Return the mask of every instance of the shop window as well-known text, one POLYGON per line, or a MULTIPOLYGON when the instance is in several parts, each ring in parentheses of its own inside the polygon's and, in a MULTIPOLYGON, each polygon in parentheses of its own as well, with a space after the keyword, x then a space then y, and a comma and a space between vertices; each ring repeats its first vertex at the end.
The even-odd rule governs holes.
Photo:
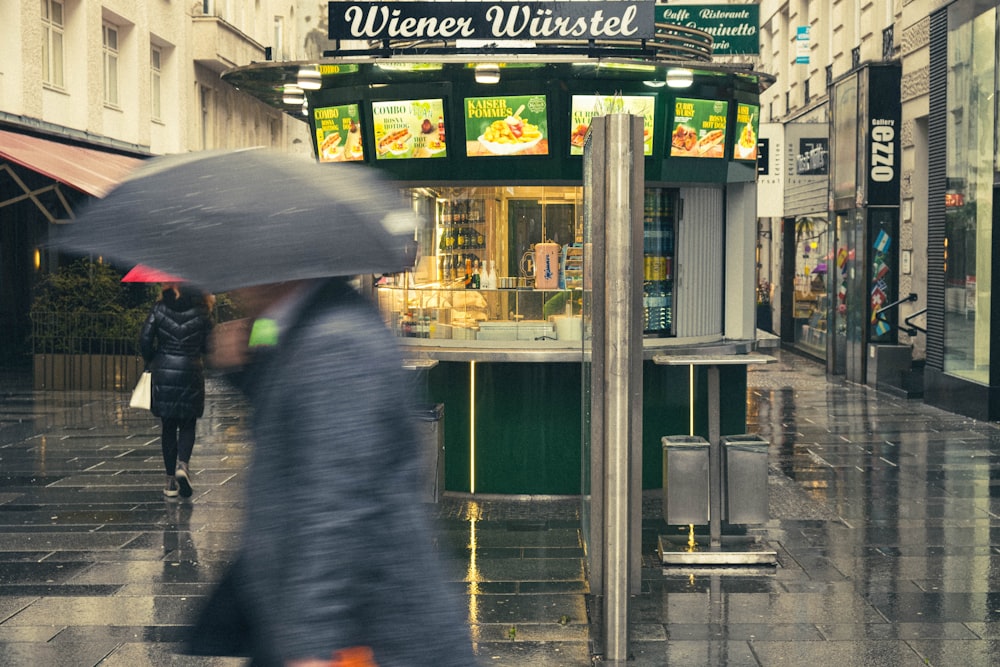
POLYGON ((794 341, 796 346, 820 358, 825 358, 826 350, 830 304, 829 299, 831 275, 836 276, 837 267, 831 248, 829 226, 825 213, 811 216, 803 216, 796 219, 794 227, 795 243, 795 274, 792 304, 793 310, 794 341))
POLYGON ((947 104, 947 184, 945 219, 946 262, 945 268, 944 372, 978 383, 989 384, 991 321, 993 175, 997 121, 995 101, 997 10, 994 2, 958 2, 949 8, 947 104))
POLYGON ((43 34, 42 47, 42 74, 44 83, 60 89, 64 87, 64 3, 58 0, 42 0, 41 7, 41 17, 43 34))
POLYGON ((151 75, 150 87, 151 95, 151 116, 153 120, 160 120, 162 117, 162 101, 161 94, 162 72, 162 50, 158 47, 154 45, 151 49, 150 71, 151 75))
POLYGON ((105 22, 102 27, 103 73, 103 100, 105 104, 114 107, 119 107, 119 32, 117 26, 105 22))

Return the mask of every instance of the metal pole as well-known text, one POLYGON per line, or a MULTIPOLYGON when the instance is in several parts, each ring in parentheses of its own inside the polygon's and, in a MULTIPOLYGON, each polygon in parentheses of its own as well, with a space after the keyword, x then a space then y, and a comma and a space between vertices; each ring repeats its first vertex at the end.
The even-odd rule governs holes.
POLYGON ((604 515, 605 571, 605 657, 609 660, 626 661, 628 656, 628 633, 631 572, 634 566, 631 546, 635 511, 639 509, 633 495, 633 477, 637 463, 633 447, 635 429, 641 429, 641 417, 636 424, 634 411, 637 385, 641 401, 641 365, 636 375, 634 360, 641 357, 641 334, 637 324, 635 279, 639 258, 635 240, 637 227, 636 213, 641 214, 641 188, 637 205, 633 178, 643 180, 641 159, 636 174, 635 146, 641 146, 641 120, 626 114, 613 114, 605 118, 607 143, 605 254, 605 317, 606 337, 604 341, 605 435, 605 511, 604 515))
POLYGON ((722 488, 722 449, 720 429, 720 368, 716 365, 707 366, 709 465, 709 483, 710 489, 709 504, 710 548, 717 548, 721 546, 722 488))

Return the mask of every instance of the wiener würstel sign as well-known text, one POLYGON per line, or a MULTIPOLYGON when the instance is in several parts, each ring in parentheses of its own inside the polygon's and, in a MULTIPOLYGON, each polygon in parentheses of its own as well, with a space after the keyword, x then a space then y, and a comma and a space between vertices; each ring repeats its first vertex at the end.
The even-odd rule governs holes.
POLYGON ((521 2, 510 0, 478 2, 385 2, 360 0, 329 2, 329 38, 343 40, 411 40, 416 39, 449 40, 636 40, 653 38, 655 31, 654 22, 655 0, 555 0, 521 2))

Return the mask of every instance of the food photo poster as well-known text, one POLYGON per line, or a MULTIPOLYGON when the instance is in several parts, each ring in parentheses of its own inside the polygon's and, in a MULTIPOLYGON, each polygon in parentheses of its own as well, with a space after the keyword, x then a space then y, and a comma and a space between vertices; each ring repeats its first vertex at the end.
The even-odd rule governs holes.
POLYGON ((447 157, 447 150, 445 131, 444 104, 442 99, 423 99, 373 102, 372 107, 376 159, 381 160, 390 159, 435 158, 447 157))
POLYGON ((571 99, 571 118, 570 155, 582 155, 585 137, 593 117, 614 113, 625 113, 643 117, 643 130, 644 156, 652 155, 656 97, 652 95, 643 96, 601 95, 573 95, 571 99))
POLYGON ((320 108, 314 109, 314 120, 317 143, 317 150, 320 162, 332 162, 359 161, 364 159, 359 108, 358 103, 338 106, 320 108))
POLYGON ((501 96, 468 98, 464 99, 465 119, 466 149, 468 157, 519 155, 548 155, 547 99, 545 95, 527 95, 523 96, 501 96))
POLYGON ((754 105, 738 103, 736 117, 736 134, 734 138, 734 146, 733 155, 736 160, 756 161, 758 157, 758 145, 757 132, 759 125, 759 107, 754 105))
POLYGON ((670 156, 675 157, 724 158, 728 105, 727 101, 677 98, 675 104, 670 156))

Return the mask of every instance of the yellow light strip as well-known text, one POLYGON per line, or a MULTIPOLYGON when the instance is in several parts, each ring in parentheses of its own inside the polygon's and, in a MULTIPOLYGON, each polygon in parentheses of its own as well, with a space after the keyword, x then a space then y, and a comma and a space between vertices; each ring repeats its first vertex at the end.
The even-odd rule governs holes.
POLYGON ((470 493, 475 493, 476 489, 476 478, 475 474, 476 466, 475 456, 476 452, 475 439, 475 366, 476 362, 474 360, 470 362, 470 385, 469 408, 470 434, 469 432, 470 454, 470 493))
POLYGON ((690 364, 689 369, 689 435, 694 436, 695 434, 695 398, 694 394, 695 378, 695 366, 690 364))

